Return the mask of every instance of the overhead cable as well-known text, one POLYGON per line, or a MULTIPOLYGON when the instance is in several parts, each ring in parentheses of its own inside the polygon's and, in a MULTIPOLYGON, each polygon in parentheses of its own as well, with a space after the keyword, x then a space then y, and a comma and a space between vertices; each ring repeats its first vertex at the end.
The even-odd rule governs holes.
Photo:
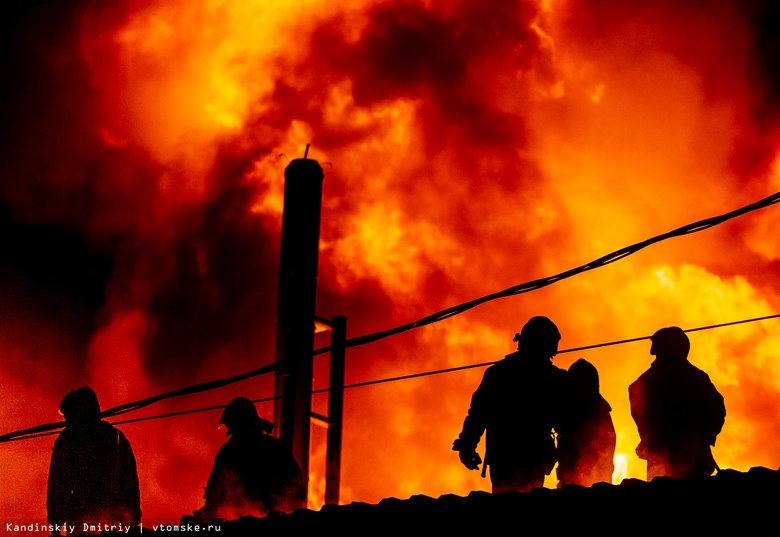
MULTIPOLYGON (((279 363, 275 362, 249 372, 225 378, 201 383, 164 393, 145 399, 128 403, 110 408, 100 413, 100 418, 107 418, 140 409, 163 400, 175 397, 194 394, 218 388, 249 378, 272 372, 278 367, 279 363)), ((50 431, 61 429, 65 425, 64 421, 42 425, 10 433, 0 436, 0 443, 8 441, 18 437, 34 437, 50 431)))
MULTIPOLYGON (((650 245, 672 238, 705 230, 747 213, 770 206, 780 201, 780 191, 765 198, 727 213, 689 224, 638 243, 617 250, 588 263, 552 276, 527 282, 445 309, 412 322, 391 329, 369 334, 346 340, 345 347, 350 348, 366 344, 450 318, 490 301, 536 290, 581 273, 610 264, 639 251, 650 245)), ((210 390, 270 372, 276 369, 277 364, 273 363, 261 368, 234 376, 214 381, 194 385, 139 401, 128 403, 105 411, 100 415, 107 417, 139 409, 165 399, 210 390)), ((63 424, 47 424, 26 430, 23 434, 34 434, 60 428, 63 424)), ((313 351, 313 356, 331 351, 331 345, 313 351)), ((0 443, 7 440, 8 435, 0 436, 0 443)))
MULTIPOLYGON (((497 362, 491 361, 454 367, 366 381, 345 385, 344 390, 349 389, 430 376, 490 366, 497 362)), ((65 426, 64 421, 6 434, 0 437, 0 443, 34 438, 58 434, 59 430, 53 431, 53 429, 60 429, 65 426)), ((114 425, 129 424, 204 412, 224 409, 226 405, 217 405, 167 413, 110 422, 114 425)), ((651 335, 632 338, 560 350, 558 354, 577 352, 651 339, 651 335)), ((780 313, 766 316, 699 327, 683 330, 687 333, 707 330, 772 319, 780 318, 780 313)), ((252 399, 252 403, 261 403, 273 401, 279 397, 272 396, 258 399, 252 399)), ((312 395, 330 392, 329 387, 310 391, 312 395)))
MULTIPOLYGON (((523 283, 440 311, 417 320, 394 328, 349 339, 345 342, 347 348, 354 347, 377 341, 390 336, 428 325, 456 316, 484 303, 498 299, 521 294, 542 288, 584 272, 599 268, 629 256, 649 246, 668 239, 703 231, 750 212, 770 206, 780 201, 780 191, 763 199, 727 213, 689 224, 643 241, 617 250, 588 263, 552 276, 523 283)), ((330 351, 330 346, 314 350, 314 355, 330 351)))

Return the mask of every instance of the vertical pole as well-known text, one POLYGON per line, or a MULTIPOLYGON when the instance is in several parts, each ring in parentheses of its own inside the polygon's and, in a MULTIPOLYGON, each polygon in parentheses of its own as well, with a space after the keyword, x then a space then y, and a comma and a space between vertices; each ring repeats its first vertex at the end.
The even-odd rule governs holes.
POLYGON ((330 359, 328 410, 329 425, 327 433, 326 470, 326 481, 325 504, 339 504, 343 418, 343 400, 346 342, 346 317, 342 316, 333 316, 330 359))
POLYGON ((314 340, 314 323, 316 299, 323 171, 318 162, 304 157, 290 162, 285 171, 284 202, 282 224, 278 298, 276 360, 279 364, 276 374, 274 418, 282 441, 292 452, 301 467, 308 492, 311 399, 314 340))

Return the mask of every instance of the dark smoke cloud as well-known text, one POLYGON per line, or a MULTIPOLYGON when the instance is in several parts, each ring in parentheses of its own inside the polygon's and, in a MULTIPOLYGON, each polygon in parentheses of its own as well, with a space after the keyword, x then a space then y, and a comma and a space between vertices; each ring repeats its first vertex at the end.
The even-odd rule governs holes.
MULTIPOLYGON (((104 116, 104 110, 119 111, 123 103, 97 85, 92 67, 101 63, 100 75, 108 77, 119 58, 108 46, 87 62, 80 37, 108 35, 126 19, 130 9, 121 2, 52 0, 28 3, 4 23, 0 93, 0 230, 11 246, 0 259, 0 291, 14 299, 4 303, 3 316, 26 319, 25 344, 34 345, 37 328, 78 334, 72 348, 52 361, 77 370, 92 334, 118 310, 141 309, 150 328, 142 350, 145 369, 160 387, 187 385, 215 357, 232 357, 228 367, 240 372, 272 360, 275 327, 279 221, 250 209, 265 187, 248 179, 253 163, 272 154, 294 119, 311 125, 313 147, 337 158, 374 133, 377 124, 349 126, 329 123, 322 110, 334 85, 349 81, 355 106, 369 108, 402 99, 413 103, 424 161, 389 185, 384 193, 394 199, 365 200, 365 186, 374 178, 357 174, 334 161, 334 171, 326 167, 323 238, 331 242, 343 237, 345 218, 364 202, 400 204, 404 214, 424 216, 465 245, 480 244, 461 272, 472 287, 447 272, 447 263, 421 255, 420 262, 431 266, 418 283, 415 297, 395 297, 370 274, 352 280, 346 290, 334 282, 339 271, 349 270, 327 256, 321 257, 318 307, 322 316, 349 314, 350 337, 386 328, 484 293, 542 274, 542 260, 551 259, 567 246, 569 219, 563 210, 543 236, 523 238, 519 231, 528 208, 540 202, 557 207, 537 163, 523 152, 531 145, 526 115, 558 80, 554 52, 532 26, 539 14, 538 1, 381 3, 366 12, 366 24, 354 41, 346 18, 328 20, 313 32, 305 55, 290 53, 279 60, 280 75, 269 106, 261 102, 239 135, 222 141, 204 183, 204 193, 158 218, 163 175, 183 176, 185 171, 163 167, 143 148, 104 137, 100 128, 108 121, 121 133, 124 119, 104 116), (496 228, 494 214, 500 209, 514 216, 518 227, 496 228)), ((593 0, 571 3, 565 32, 582 45, 581 58, 608 58, 622 36, 621 62, 630 63, 650 50, 662 50, 699 73, 707 99, 751 102, 739 111, 742 126, 731 163, 738 177, 764 176, 775 155, 778 90, 778 9, 771 3, 713 2, 634 2, 593 0), (744 57, 742 31, 754 32, 751 78, 734 85, 735 63, 744 57), (691 27, 706 30, 691 40, 691 27), (712 53, 732 49, 733 56, 712 53)), ((350 352, 352 381, 389 375, 402 366, 410 372, 428 367, 414 358, 445 361, 438 341, 418 343, 410 335, 350 352)), ((350 449, 359 452, 361 435, 386 436, 392 429, 394 408, 379 395, 351 401, 353 417, 362 421, 350 434, 350 449), (363 403, 375 397, 382 413, 363 403)), ((440 408, 428 398, 438 392, 419 388, 407 408, 424 409, 415 417, 425 424, 440 419, 440 408)), ((364 461, 347 461, 352 482, 376 495, 377 483, 366 483, 364 461)), ((408 448, 403 439, 372 438, 370 446, 400 443, 379 456, 393 458, 408 448)), ((484 324, 505 325, 502 309, 479 318, 484 324)), ((391 487, 399 472, 387 462, 384 477, 391 487)), ((440 440, 432 429, 421 433, 429 446, 440 440)), ((161 471, 179 472, 180 459, 161 471)), ((104 85, 122 85, 121 73, 104 85)), ((567 118, 565 101, 557 105, 567 118)))
POLYGON ((756 29, 755 49, 756 53, 756 65, 759 71, 759 76, 765 79, 765 98, 768 105, 772 106, 774 112, 768 117, 759 117, 758 119, 777 121, 778 107, 780 107, 780 30, 780 6, 775 2, 765 1, 763 2, 756 2, 752 20, 756 29))
POLYGON ((35 348, 35 340, 57 339, 57 334, 67 334, 69 345, 42 353, 31 353, 40 363, 23 362, 28 378, 36 378, 36 370, 49 360, 61 360, 64 370, 79 371, 94 325, 94 316, 105 299, 104 287, 110 278, 113 263, 110 250, 96 247, 84 234, 84 194, 90 190, 86 177, 88 168, 98 166, 93 162, 95 137, 88 125, 95 120, 86 105, 94 95, 88 83, 87 70, 74 49, 76 11, 61 5, 42 11, 26 5, 4 13, 0 51, 3 75, 0 84, 0 234, 2 238, 0 258, 0 292, 3 296, 2 319, 5 329, 19 325, 24 329, 10 331, 19 344, 35 348))
POLYGON ((192 364, 200 365, 221 350, 229 355, 252 357, 258 364, 273 361, 274 349, 267 343, 274 340, 278 259, 278 242, 268 230, 275 228, 260 216, 252 213, 251 208, 258 194, 255 187, 242 181, 244 169, 237 172, 232 161, 215 169, 211 184, 217 184, 215 198, 206 204, 194 219, 198 223, 193 229, 181 233, 173 243, 173 266, 169 275, 158 283, 149 304, 149 313, 153 328, 148 345, 147 363, 151 372, 180 375, 193 371, 192 364), (229 178, 233 178, 234 184, 226 184, 229 178))
MULTIPOLYGON (((337 155, 358 142, 375 134, 376 125, 347 126, 330 124, 322 111, 332 88, 348 79, 355 106, 369 108, 400 100, 415 102, 415 123, 422 135, 420 152, 430 158, 414 173, 394 177, 390 188, 397 193, 415 192, 419 195, 395 196, 391 203, 401 204, 407 214, 424 214, 454 237, 483 237, 493 224, 488 216, 495 208, 496 201, 520 208, 549 199, 536 162, 521 154, 528 144, 524 115, 540 90, 548 90, 557 80, 551 51, 532 27, 539 10, 533 2, 451 3, 429 6, 407 2, 393 5, 382 3, 369 9, 357 41, 350 34, 350 19, 341 15, 318 26, 312 34, 306 58, 287 57, 273 97, 274 109, 258 118, 255 123, 282 127, 290 123, 290 113, 313 127, 313 146, 337 155), (462 196, 441 196, 440 192, 462 192, 462 196), (495 197, 483 196, 487 188, 495 197)), ((354 177, 334 163, 342 178, 330 193, 347 214, 362 202, 360 182, 373 180, 370 176, 354 177)), ((451 281, 439 274, 427 280, 421 295, 444 298, 440 291, 451 281)), ((518 234, 493 234, 495 251, 503 251, 515 243, 518 234)), ((532 272, 539 260, 526 249, 518 249, 516 262, 532 272)), ((548 244, 559 243, 565 237, 552 229, 548 244)), ((324 222, 323 237, 336 234, 335 228, 324 222)))
MULTIPOLYGON (((92 84, 92 73, 82 48, 83 31, 90 28, 106 35, 128 15, 119 2, 110 9, 95 2, 49 2, 19 10, 4 21, 7 32, 2 38, 5 75, 0 90, 2 116, 0 166, 0 198, 3 202, 3 230, 13 247, 2 258, 5 271, 28 283, 20 288, 36 290, 25 298, 40 305, 48 292, 60 292, 71 301, 69 313, 81 315, 82 337, 85 347, 91 333, 112 309, 145 308, 151 321, 146 354, 146 367, 161 385, 193 378, 199 365, 217 352, 273 359, 266 342, 271 341, 275 314, 276 249, 274 226, 249 210, 258 192, 242 179, 261 150, 254 146, 237 151, 228 142, 207 179, 207 196, 203 205, 191 204, 161 223, 157 218, 158 185, 164 173, 177 173, 154 162, 145 152, 124 142, 117 145, 102 136, 104 123, 116 120, 102 116, 103 104, 112 100, 92 84)), ((117 61, 108 50, 103 50, 106 62, 117 61)), ((6 277, 2 284, 20 286, 6 277)))
MULTIPOLYGON (((13 220, 26 223, 59 225, 75 233, 82 233, 86 245, 108 256, 115 240, 134 229, 144 216, 145 205, 153 194, 160 168, 139 148, 108 145, 101 135, 100 93, 91 83, 89 67, 80 48, 79 35, 82 30, 83 14, 79 11, 88 7, 86 2, 51 2, 25 10, 5 20, 2 40, 3 76, 0 86, 0 141, 0 196, 13 220)), ((112 19, 122 19, 118 2, 112 19)), ((108 28, 117 20, 103 20, 108 28)))
MULTIPOLYGON (((539 13, 535 2, 457 2, 426 7, 413 3, 372 7, 357 41, 348 40, 339 17, 319 27, 312 36, 309 56, 277 83, 273 109, 247 122, 247 130, 260 125, 272 132, 266 139, 226 151, 208 177, 208 199, 171 232, 170 245, 142 230, 163 171, 139 148, 108 146, 101 136, 100 94, 91 82, 89 67, 82 56, 77 37, 87 21, 119 25, 127 14, 119 7, 99 10, 96 3, 45 2, 5 22, 8 31, 2 43, 7 75, 2 86, 3 115, 0 195, 9 208, 9 232, 18 233, 16 222, 51 223, 83 236, 84 249, 115 268, 112 290, 121 301, 145 300, 123 289, 122 279, 132 277, 128 252, 167 267, 150 282, 148 309, 153 328, 148 344, 150 370, 182 373, 178 364, 190 359, 200 364, 223 345, 255 348, 269 329, 249 330, 250 326, 268 326, 275 313, 276 240, 268 222, 250 214, 252 199, 261 193, 241 181, 249 163, 275 144, 290 119, 290 110, 313 127, 316 145, 334 151, 369 134, 360 128, 346 129, 327 124, 320 108, 331 84, 350 78, 356 106, 368 106, 400 98, 421 101, 417 117, 424 130, 424 152, 433 156, 454 146, 452 169, 471 177, 480 177, 511 196, 520 207, 545 195, 536 164, 516 155, 528 143, 522 113, 532 100, 531 74, 540 86, 556 82, 551 54, 532 25, 539 13), (512 95, 509 111, 495 105, 497 95, 512 95), (502 80, 497 73, 511 73, 502 80)), ((619 29, 633 24, 648 34, 637 43, 662 41, 677 58, 706 67, 703 77, 713 99, 727 92, 716 70, 721 65, 682 38, 688 21, 701 14, 702 3, 682 9, 679 28, 653 32, 671 19, 672 3, 645 3, 629 8, 620 2, 596 1, 576 3, 568 23, 596 51, 619 29)), ((767 77, 766 108, 773 102, 777 44, 771 23, 778 11, 769 4, 751 4, 747 21, 758 29, 755 55, 759 75, 767 77)), ((758 133, 739 142, 733 161, 741 176, 766 168, 774 154, 774 146, 758 133)), ((447 207, 447 214, 474 214, 473 196, 481 181, 468 181, 461 202, 447 207)), ((464 218, 460 236, 484 237, 479 218, 464 218)), ((448 288, 446 275, 435 273, 424 287, 440 297, 448 288)), ((424 188, 434 191, 452 186, 421 168, 420 177, 434 177, 424 188)), ((104 293, 90 288, 88 302, 94 314, 104 293)), ((425 205, 428 196, 408 197, 413 212, 425 205)), ((497 250, 514 243, 495 237, 497 250)), ((349 190, 340 183, 332 193, 337 197, 349 190)), ((348 213, 356 196, 342 202, 348 213)), ((97 288, 106 284, 106 275, 95 280, 97 288)), ((40 277, 31 270, 24 276, 35 281, 40 277)), ((382 299, 378 289, 366 296, 382 299)), ((740 13, 736 7, 719 13, 740 13)))
POLYGON ((453 144, 476 151, 499 146, 514 148, 524 145, 524 128, 517 115, 495 108, 495 98, 502 90, 511 89, 517 107, 521 109, 529 98, 529 86, 520 79, 532 70, 551 83, 553 74, 549 58, 542 50, 539 36, 530 29, 537 8, 528 2, 502 2, 487 4, 465 2, 430 8, 414 3, 395 5, 382 4, 370 10, 367 23, 358 40, 352 43, 344 33, 349 24, 341 17, 321 26, 314 32, 310 49, 314 53, 307 65, 316 67, 324 82, 336 82, 345 77, 350 77, 355 104, 369 106, 389 100, 402 99, 421 100, 420 121, 426 132, 425 151, 432 155, 453 144), (495 74, 509 72, 510 81, 497 84, 495 74))

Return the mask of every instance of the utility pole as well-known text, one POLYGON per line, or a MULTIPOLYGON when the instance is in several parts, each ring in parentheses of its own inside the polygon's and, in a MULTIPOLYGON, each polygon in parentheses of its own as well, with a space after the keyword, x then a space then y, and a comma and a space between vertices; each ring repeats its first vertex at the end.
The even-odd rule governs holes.
POLYGON ((343 401, 345 366, 346 336, 346 316, 335 316, 331 327, 333 331, 330 362, 328 408, 328 422, 326 456, 326 479, 325 502, 331 504, 338 504, 340 499, 341 461, 343 421, 343 401))
POLYGON ((330 358, 328 400, 328 410, 326 416, 321 415, 311 412, 312 424, 324 427, 327 433, 326 446, 325 491, 325 504, 338 504, 340 500, 341 464, 342 439, 343 435, 343 409, 346 345, 347 318, 343 316, 336 316, 329 320, 319 317, 315 318, 320 324, 326 326, 331 332, 330 358))

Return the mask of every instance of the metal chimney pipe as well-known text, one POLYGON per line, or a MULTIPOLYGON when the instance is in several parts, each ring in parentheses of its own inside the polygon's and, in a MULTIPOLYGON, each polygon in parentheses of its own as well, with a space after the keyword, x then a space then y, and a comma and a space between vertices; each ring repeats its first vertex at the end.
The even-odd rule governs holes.
POLYGON ((274 415, 279 437, 292 452, 302 469, 308 490, 310 434, 310 422, 316 298, 323 172, 319 162, 305 157, 289 163, 285 171, 285 179, 278 295, 276 358, 277 362, 274 415))

